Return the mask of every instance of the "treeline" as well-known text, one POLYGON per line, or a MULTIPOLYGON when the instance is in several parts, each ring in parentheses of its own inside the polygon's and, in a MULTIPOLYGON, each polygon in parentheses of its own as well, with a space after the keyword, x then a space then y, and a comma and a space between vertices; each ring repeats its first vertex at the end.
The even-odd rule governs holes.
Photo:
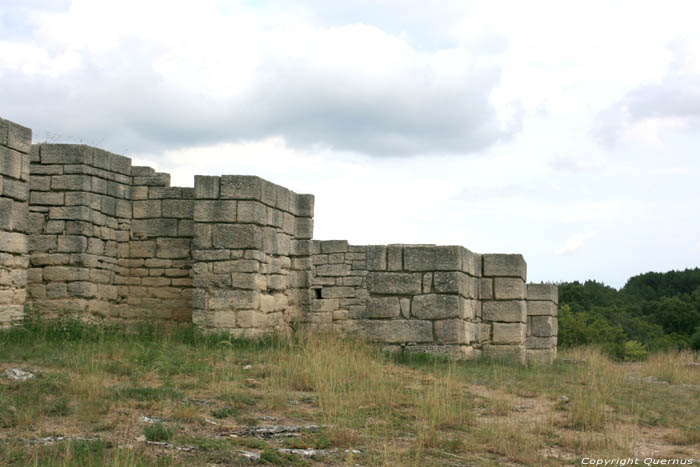
POLYGON ((559 284, 559 332, 558 343, 561 348, 590 344, 599 345, 614 358, 632 360, 644 358, 648 351, 686 349, 700 350, 700 268, 662 273, 649 272, 630 278, 622 289, 618 290, 595 281, 577 282, 564 282, 559 284))

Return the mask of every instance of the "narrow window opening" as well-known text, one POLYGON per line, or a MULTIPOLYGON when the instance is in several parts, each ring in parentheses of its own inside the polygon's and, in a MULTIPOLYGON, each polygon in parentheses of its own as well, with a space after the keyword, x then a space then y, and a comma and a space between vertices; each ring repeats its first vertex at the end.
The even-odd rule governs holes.
POLYGON ((323 289, 317 288, 312 290, 314 290, 314 295, 316 299, 321 299, 321 290, 323 289))

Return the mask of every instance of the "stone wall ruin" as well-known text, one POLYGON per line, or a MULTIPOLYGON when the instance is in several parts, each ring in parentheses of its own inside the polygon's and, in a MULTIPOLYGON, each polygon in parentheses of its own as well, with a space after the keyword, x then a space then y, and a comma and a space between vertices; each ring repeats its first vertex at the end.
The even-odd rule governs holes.
POLYGON ((31 130, 0 118, 0 327, 20 321, 27 312, 51 317, 64 312, 114 321, 151 320, 192 322, 205 330, 224 330, 236 336, 253 337, 272 332, 288 332, 295 324, 311 330, 356 334, 382 344, 387 351, 431 352, 463 359, 489 357, 515 360, 549 362, 557 355, 557 287, 549 284, 526 284, 526 263, 520 254, 477 254, 461 246, 411 245, 350 245, 346 240, 313 241, 314 196, 296 193, 255 176, 195 176, 193 188, 170 187, 170 176, 147 167, 132 166, 129 158, 85 145, 59 144, 31 144, 31 130))

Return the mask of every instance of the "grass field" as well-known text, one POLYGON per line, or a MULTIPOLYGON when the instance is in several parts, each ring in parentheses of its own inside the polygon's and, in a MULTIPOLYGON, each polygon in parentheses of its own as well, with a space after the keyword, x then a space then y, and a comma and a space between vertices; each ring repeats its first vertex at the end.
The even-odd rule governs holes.
POLYGON ((593 348, 578 349, 563 355, 554 365, 522 367, 496 362, 457 362, 416 354, 386 355, 365 342, 328 335, 298 335, 255 342, 229 339, 226 335, 202 335, 190 326, 159 328, 143 325, 131 331, 70 321, 29 323, 0 333, 0 465, 98 466, 165 465, 250 465, 255 462, 276 465, 553 465, 579 465, 582 458, 650 457, 700 460, 700 363, 694 354, 655 354, 643 363, 613 363, 593 348), (37 375, 24 381, 12 381, 3 374, 7 368, 19 368, 37 375), (312 458, 294 449, 316 449, 312 458))

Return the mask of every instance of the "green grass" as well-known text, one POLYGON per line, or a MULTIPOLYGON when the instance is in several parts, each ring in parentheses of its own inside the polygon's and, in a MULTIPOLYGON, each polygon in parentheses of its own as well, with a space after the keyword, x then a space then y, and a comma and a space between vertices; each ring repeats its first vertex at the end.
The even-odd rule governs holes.
POLYGON ((670 457, 699 458, 700 374, 692 354, 654 354, 643 363, 617 364, 595 349, 577 349, 551 366, 524 367, 503 362, 454 362, 446 358, 413 353, 383 354, 378 348, 361 341, 332 335, 305 335, 249 341, 198 332, 192 325, 160 327, 144 324, 127 329, 72 321, 46 322, 28 320, 20 327, 0 331, 0 365, 32 371, 37 377, 20 383, 0 378, 0 423, 5 441, 0 443, 0 465, 245 465, 249 462, 235 452, 245 450, 256 452, 269 465, 307 465, 310 461, 282 452, 278 448, 323 449, 330 452, 320 463, 376 465, 500 465, 507 462, 525 465, 558 465, 577 462, 582 457, 633 455, 644 442, 663 447, 659 452, 670 457), (302 430, 297 436, 262 439, 240 433, 247 427, 271 424, 324 426, 319 432, 302 430), (29 443, 46 432, 71 438, 80 436, 98 441, 61 441, 47 446, 29 443), (196 449, 192 452, 168 449, 136 441, 142 434, 146 439, 196 449), (144 424, 143 415, 167 422, 144 424), (648 376, 670 384, 644 383, 648 376))

